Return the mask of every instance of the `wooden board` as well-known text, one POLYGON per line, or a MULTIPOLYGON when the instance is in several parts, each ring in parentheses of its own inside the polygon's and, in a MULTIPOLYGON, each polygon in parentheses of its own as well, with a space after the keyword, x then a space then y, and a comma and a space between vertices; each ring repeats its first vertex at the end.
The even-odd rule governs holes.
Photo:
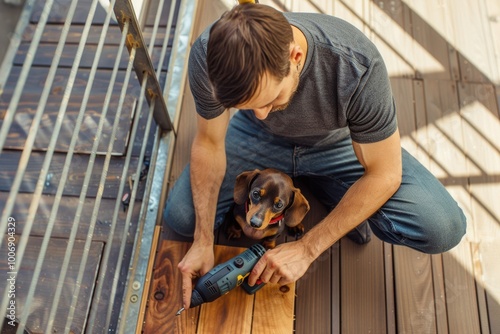
MULTIPOLYGON (((53 299, 67 244, 67 240, 52 238, 50 242, 37 285, 36 291, 30 308, 27 326, 31 333, 45 333, 49 313, 53 303, 53 299)), ((88 257, 73 321, 71 327, 72 333, 82 333, 85 327, 85 323, 89 312, 92 295, 95 285, 95 279, 99 268, 99 264, 104 245, 102 242, 93 242, 87 251, 88 257)), ((73 298, 73 292, 81 260, 84 255, 84 241, 76 241, 63 288, 54 323, 54 330, 60 333, 64 331, 69 308, 73 298)), ((42 241, 41 237, 30 237, 24 256, 21 267, 18 271, 16 279, 16 311, 19 316, 26 308, 25 302, 29 289, 42 241)), ((0 260, 0 279, 5 282, 7 278, 7 259, 4 255, 0 260)), ((6 243, 2 243, 1 254, 6 254, 6 243)), ((0 288, 0 295, 4 296, 4 283, 0 288)))
POLYGON ((463 119, 463 126, 464 150, 472 162, 483 172, 470 181, 471 206, 469 220, 472 227, 470 240, 474 242, 472 246, 476 255, 473 262, 475 277, 480 289, 477 290, 483 332, 487 323, 492 333, 500 330, 496 315, 500 310, 499 304, 500 292, 498 283, 500 279, 500 270, 494 259, 498 258, 500 231, 500 214, 498 210, 498 196, 500 189, 500 148, 496 139, 500 130, 500 117, 494 89, 491 85, 479 84, 464 84, 459 86, 459 92, 461 104, 460 113, 463 119), (489 318, 489 325, 485 320, 489 318))
MULTIPOLYGON (((30 71, 29 78, 23 88, 23 92, 5 145, 6 149, 23 149, 35 114, 39 104, 49 69, 33 67, 30 71)), ((111 76, 111 71, 97 71, 85 113, 75 150, 76 152, 85 153, 91 152, 98 124, 101 118, 103 107, 111 76)), ((37 133, 33 149, 45 150, 48 146, 62 101, 70 69, 58 69, 55 78, 37 133)), ((56 144, 56 151, 67 151, 74 129, 86 87, 88 83, 89 70, 79 70, 62 123, 59 139, 56 144)), ((139 96, 129 95, 121 113, 118 129, 113 148, 113 154, 124 154, 131 126, 131 118, 136 100, 139 96)), ((117 113, 120 92, 122 88, 125 74, 121 72, 117 76, 113 89, 104 129, 97 152, 106 152, 110 141, 109 135, 117 113)), ((13 67, 0 102, 0 112, 1 120, 9 105, 18 81, 21 67, 13 67)), ((131 81, 128 86, 128 91, 138 91, 138 82, 131 81)))
MULTIPOLYGON (((295 316, 296 320, 295 329, 295 333, 299 334, 318 333, 339 333, 340 329, 340 243, 336 243, 315 260, 301 279, 296 282, 297 298, 295 316)), ((295 182, 295 186, 299 188, 308 200, 311 207, 303 222, 307 232, 309 230, 323 218, 327 215, 327 210, 314 196, 312 191, 307 185, 307 180, 298 178, 295 182)))
MULTIPOLYGON (((79 200, 77 197, 64 196, 61 201, 52 233, 52 237, 57 238, 67 238, 70 234, 79 200)), ((112 221, 116 199, 102 199, 98 214, 94 232, 93 240, 107 242, 112 221)), ((54 196, 50 195, 42 195, 40 202, 31 231, 30 235, 41 236, 45 234, 54 201, 54 196)), ((33 200, 33 194, 22 193, 17 196, 11 216, 16 218, 18 223, 16 227, 18 234, 22 234, 26 221, 30 204, 33 200)), ((81 215, 80 226, 77 233, 76 238, 81 240, 85 240, 88 234, 88 230, 95 204, 95 199, 91 198, 86 198, 81 215)), ((119 239, 122 234, 124 223, 126 219, 126 212, 120 208, 115 236, 119 239)), ((137 202, 132 218, 132 224, 135 225, 138 220, 141 202, 137 202)), ((9 194, 5 192, 0 192, 0 212, 2 212, 9 194)))
MULTIPOLYGON (((85 155, 75 155, 72 160, 68 177, 64 190, 63 195, 79 197, 89 161, 89 156, 85 155)), ((21 154, 21 151, 4 151, 0 157, 0 164, 2 168, 0 171, 0 191, 10 192, 12 183, 16 175, 21 154)), ((32 152, 19 192, 33 193, 39 178, 41 168, 45 157, 45 153, 32 152)), ((124 164, 124 158, 116 158, 111 161, 108 172, 108 177, 104 186, 103 197, 112 199, 121 198, 121 194, 118 194, 120 179, 124 164)), ((43 194, 56 194, 66 155, 61 153, 53 155, 49 171, 52 176, 50 181, 45 184, 43 194)), ((95 161, 92 175, 88 187, 87 197, 95 197, 97 193, 104 163, 105 158, 98 156, 95 161)), ((135 174, 135 170, 138 162, 138 158, 132 158, 129 167, 129 175, 135 174)), ((145 187, 144 180, 139 186, 137 198, 141 198, 145 187)), ((127 190, 128 181, 125 190, 127 190)))
MULTIPOLYGON (((160 244, 156 261, 143 330, 147 333, 241 333, 262 333, 264 329, 268 330, 272 329, 272 333, 290 333, 293 328, 294 295, 295 284, 288 285, 286 290, 274 284, 269 284, 254 295, 249 295, 242 289, 238 287, 227 294, 210 303, 203 304, 199 307, 186 310, 178 318, 175 314, 182 304, 182 298, 181 277, 177 265, 190 247, 189 243, 164 240, 160 244)), ((244 248, 217 245, 215 249, 215 263, 221 263, 243 252, 244 248)))
MULTIPOLYGON (((40 40, 41 44, 48 43, 57 44, 60 39, 63 27, 62 25, 46 25, 40 40)), ((122 38, 122 33, 118 25, 112 25, 108 27, 104 44, 108 46, 113 45, 119 45, 122 38)), ((71 25, 66 39, 66 43, 71 44, 78 44, 81 40, 84 27, 83 25, 71 25)), ((97 45, 99 41, 103 29, 102 26, 91 26, 88 33, 87 42, 88 45, 97 45)), ((37 24, 29 24, 25 29, 22 36, 22 42, 28 42, 32 41, 37 24)), ((162 47, 164 43, 165 35, 167 28, 165 27, 158 27, 155 40, 155 47, 162 47)), ((143 31, 143 36, 147 46, 152 37, 153 27, 145 27, 143 31)), ((168 43, 168 47, 172 47, 173 35, 175 30, 171 28, 168 43)))
MULTIPOLYGON (((55 0, 48 17, 48 23, 59 24, 63 24, 66 20, 71 2, 71 0, 55 0)), ((78 0, 78 2, 72 24, 85 24, 92 0, 78 0)), ((107 13, 107 4, 105 8, 99 1, 96 8, 96 12, 92 21, 93 25, 101 25, 104 23, 107 13)), ((37 0, 34 5, 30 20, 30 22, 35 23, 39 22, 43 10, 45 6, 45 1, 41 0, 37 0)), ((118 24, 114 21, 115 24, 118 24)))
MULTIPOLYGON (((33 62, 33 66, 49 67, 52 63, 57 45, 55 44, 43 43, 38 46, 33 62)), ((112 70, 115 64, 119 49, 119 45, 104 45, 99 59, 98 68, 112 70)), ((75 60, 78 48, 78 44, 66 44, 64 48, 64 52, 59 62, 58 68, 71 68, 75 60)), ((97 49, 97 45, 87 45, 84 47, 79 64, 79 69, 90 69, 94 61, 97 49)), ((17 51, 14 61, 14 66, 21 66, 24 64, 30 45, 29 41, 21 44, 17 51)), ((152 63, 157 68, 161 53, 161 48, 156 47, 153 51, 152 55, 150 55, 152 63)), ((129 55, 126 51, 121 56, 119 70, 125 71, 128 65, 129 55)), ((167 71, 171 49, 168 48, 162 66, 162 71, 167 71)))
POLYGON ((341 284, 341 332, 346 333, 383 333, 387 332, 384 257, 383 242, 374 236, 368 244, 362 245, 356 244, 349 239, 344 237, 341 241, 340 253, 341 267, 340 266, 341 274, 340 280, 341 284))

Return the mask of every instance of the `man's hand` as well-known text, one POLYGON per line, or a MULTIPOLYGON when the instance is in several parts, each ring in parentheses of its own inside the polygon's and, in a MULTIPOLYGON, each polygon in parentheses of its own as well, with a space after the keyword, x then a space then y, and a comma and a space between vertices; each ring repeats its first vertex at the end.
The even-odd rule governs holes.
POLYGON ((214 267, 214 256, 213 245, 194 243, 193 244, 183 259, 179 264, 178 267, 181 272, 182 278, 183 308, 187 309, 190 307, 191 301, 191 296, 193 288, 193 284, 192 280, 197 277, 201 277, 214 267))
POLYGON ((300 240, 298 241, 282 244, 271 250, 267 251, 254 267, 249 277, 248 282, 250 286, 253 286, 259 278, 264 283, 270 282, 285 285, 296 281, 303 276, 314 259, 310 258, 304 244, 300 240))

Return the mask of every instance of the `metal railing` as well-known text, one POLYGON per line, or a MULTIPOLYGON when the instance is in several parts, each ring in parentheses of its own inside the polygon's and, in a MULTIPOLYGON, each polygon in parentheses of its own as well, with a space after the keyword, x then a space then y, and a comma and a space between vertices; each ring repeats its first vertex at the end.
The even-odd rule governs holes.
MULTIPOLYGON (((50 333, 56 331, 70 332, 75 315, 84 311, 76 309, 91 244, 98 219, 101 202, 113 156, 113 146, 124 105, 134 104, 133 116, 111 223, 101 260, 88 320, 82 329, 92 333, 104 329, 115 329, 119 332, 130 333, 141 327, 140 308, 147 288, 148 260, 154 246, 165 176, 169 170, 169 164, 184 84, 187 54, 196 4, 196 0, 173 0, 166 4, 163 0, 159 0, 148 49, 141 31, 144 24, 137 19, 130 0, 111 0, 104 20, 77 117, 74 122, 73 134, 65 155, 63 168, 58 175, 58 183, 48 221, 43 222, 46 226, 30 285, 24 288, 26 299, 14 301, 22 305, 22 312, 16 314, 17 332, 22 333, 29 323, 30 311, 55 225, 82 126, 84 122, 109 27, 116 19, 122 31, 122 35, 95 133, 77 206, 54 293, 46 304, 51 306, 40 332, 50 333), (70 263, 81 222, 82 211, 89 197, 89 182, 94 172, 95 162, 100 155, 105 155, 90 220, 86 233, 84 251, 73 286, 70 305, 64 327, 55 326, 55 320, 63 293, 69 267, 76 264, 70 263), (156 66, 151 62, 163 7, 170 5, 168 21, 156 66), (141 162, 132 170, 131 160, 136 140, 141 143, 138 161, 150 161, 143 198, 139 198, 140 174, 144 171, 141 162), (172 26, 176 27, 164 88, 160 84, 161 70, 167 56, 172 26), (117 81, 122 54, 126 54, 125 47, 129 52, 124 81, 117 81), (105 121, 112 99, 119 100, 112 127, 105 121), (125 221, 118 219, 125 195, 129 206, 125 221), (97 151, 104 134, 110 138, 105 154, 97 151), (101 308, 97 307, 103 303, 107 304, 104 322, 97 326, 101 308), (154 135, 151 157, 145 158, 150 132, 154 135), (126 257, 128 235, 133 235, 133 249, 126 257), (133 71, 138 78, 140 89, 132 89, 133 71), (144 132, 138 130, 139 122, 146 117, 144 132), (133 216, 134 205, 140 206, 139 218, 133 216), (112 280, 112 285, 108 284, 106 297, 103 296, 104 283, 112 280), (113 88, 118 85, 122 87, 118 97, 113 88), (131 180, 130 193, 126 192, 127 180, 131 180), (118 256, 111 256, 112 249, 118 249, 118 256), (113 276, 107 271, 108 267, 115 268, 113 276), (120 316, 111 316, 121 308, 120 316), (126 283, 124 278, 120 272, 127 272, 126 283), (136 227, 131 232, 129 226, 136 227)), ((59 107, 49 143, 44 152, 44 159, 34 189, 27 216, 15 218, 23 223, 22 234, 14 236, 15 262, 11 272, 16 274, 21 269, 32 229, 37 224, 42 224, 36 217, 42 199, 54 156, 63 121, 81 65, 82 57, 100 1, 92 0, 59 107)), ((5 249, 9 241, 9 218, 13 215, 29 163, 48 101, 53 91, 54 83, 74 17, 78 7, 78 0, 70 0, 61 32, 25 142, 1 217, 0 226, 0 249, 5 249)), ((0 158, 6 150, 6 146, 35 57, 55 4, 53 0, 47 0, 44 4, 27 53, 3 119, 0 131, 0 158)), ((27 0, 9 51, 0 69, 0 99, 10 74, 14 57, 35 5, 35 0, 27 0)), ((6 310, 12 299, 9 289, 0 287, 0 310, 6 310)), ((149 3, 144 3, 142 8, 147 10, 149 3)))

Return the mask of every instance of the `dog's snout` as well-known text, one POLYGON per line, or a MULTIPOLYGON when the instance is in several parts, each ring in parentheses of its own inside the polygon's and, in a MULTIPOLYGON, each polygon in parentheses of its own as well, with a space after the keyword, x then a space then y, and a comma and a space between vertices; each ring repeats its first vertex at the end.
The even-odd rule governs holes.
POLYGON ((262 218, 260 218, 254 215, 250 220, 250 225, 254 228, 258 228, 262 226, 262 222, 263 222, 262 218))

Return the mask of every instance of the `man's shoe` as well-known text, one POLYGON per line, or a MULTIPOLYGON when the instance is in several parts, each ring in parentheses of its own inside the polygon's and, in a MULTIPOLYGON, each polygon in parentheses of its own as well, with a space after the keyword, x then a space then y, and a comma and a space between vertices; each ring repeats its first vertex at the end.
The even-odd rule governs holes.
POLYGON ((346 236, 354 242, 361 245, 364 244, 368 243, 371 239, 371 229, 367 221, 365 221, 349 232, 346 236))

